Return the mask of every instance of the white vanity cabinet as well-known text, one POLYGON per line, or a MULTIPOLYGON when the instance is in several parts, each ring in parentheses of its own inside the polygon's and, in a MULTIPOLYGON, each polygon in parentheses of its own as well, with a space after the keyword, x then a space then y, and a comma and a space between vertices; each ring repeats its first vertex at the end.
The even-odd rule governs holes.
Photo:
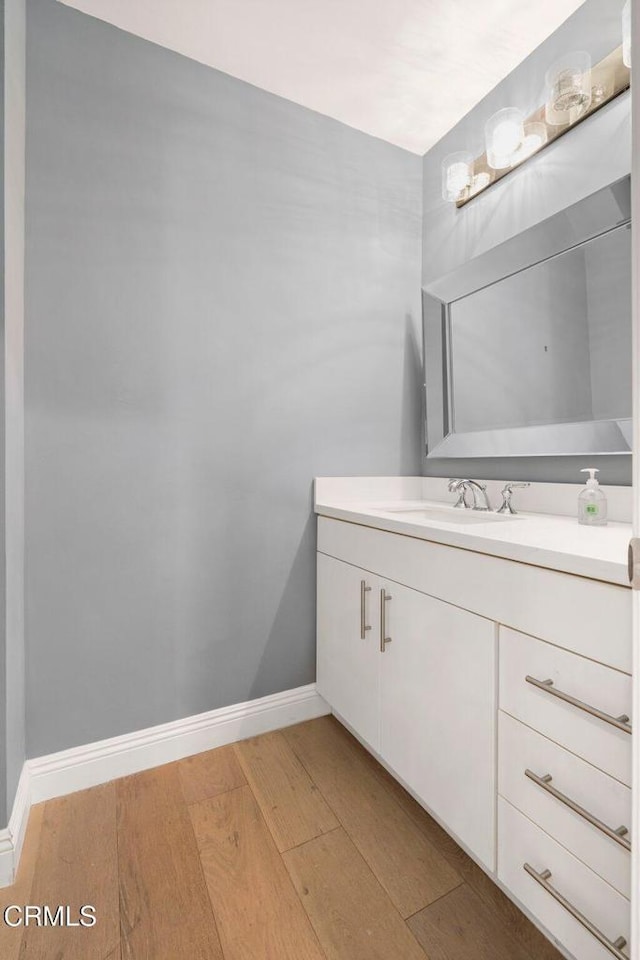
POLYGON ((317 689, 333 709, 455 836, 490 870, 495 867, 495 739, 496 705, 496 631, 493 622, 326 554, 318 553, 317 642, 317 689))
POLYGON ((335 712, 439 821, 568 954, 581 960, 628 957, 631 827, 631 592, 627 587, 322 515, 318 522, 318 689, 335 712))

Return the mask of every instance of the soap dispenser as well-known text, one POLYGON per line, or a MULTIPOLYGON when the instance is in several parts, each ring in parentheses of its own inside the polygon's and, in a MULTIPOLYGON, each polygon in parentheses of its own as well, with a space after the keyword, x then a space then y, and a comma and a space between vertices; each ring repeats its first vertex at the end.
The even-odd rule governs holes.
POLYGON ((600 487, 595 475, 599 471, 595 468, 587 468, 580 471, 591 475, 578 497, 578 522, 585 525, 600 526, 607 524, 607 502, 605 494, 600 487))

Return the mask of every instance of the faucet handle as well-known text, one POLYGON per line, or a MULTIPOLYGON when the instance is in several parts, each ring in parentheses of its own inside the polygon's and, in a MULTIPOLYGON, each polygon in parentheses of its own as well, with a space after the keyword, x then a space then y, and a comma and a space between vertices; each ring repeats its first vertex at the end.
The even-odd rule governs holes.
POLYGON ((467 481, 463 479, 450 479, 448 483, 448 488, 449 492, 454 492, 458 494, 458 499, 454 505, 455 508, 463 509, 467 509, 469 506, 466 499, 467 491, 467 481))
POLYGON ((530 482, 508 482, 504 487, 502 491, 503 501, 501 507, 496 511, 501 514, 508 513, 514 516, 517 512, 511 503, 513 490, 517 488, 526 488, 530 486, 530 482))

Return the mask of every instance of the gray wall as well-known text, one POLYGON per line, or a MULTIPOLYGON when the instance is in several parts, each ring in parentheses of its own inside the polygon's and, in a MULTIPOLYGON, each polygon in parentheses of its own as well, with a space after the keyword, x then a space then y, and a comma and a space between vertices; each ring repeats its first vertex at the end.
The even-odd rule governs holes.
POLYGON ((420 287, 421 159, 48 0, 28 0, 26 455, 27 459, 27 637, 28 754, 34 756, 314 681, 315 526, 311 508, 313 475, 414 474, 420 470, 420 287))
MULTIPOLYGON (((446 154, 468 148, 474 155, 483 151, 485 121, 499 108, 516 104, 528 114, 543 103, 545 69, 569 50, 588 49, 595 63, 621 42, 620 14, 625 0, 587 0, 572 17, 485 98, 423 158, 423 284, 429 284, 471 259, 630 172, 631 150, 630 96, 625 94, 460 210, 441 199, 441 163, 446 154)), ((562 482, 579 482, 579 469, 588 463, 581 457, 494 460, 425 460, 424 471, 426 475, 521 479, 562 482)), ((600 457, 601 480, 606 483, 631 484, 631 457, 600 457)))

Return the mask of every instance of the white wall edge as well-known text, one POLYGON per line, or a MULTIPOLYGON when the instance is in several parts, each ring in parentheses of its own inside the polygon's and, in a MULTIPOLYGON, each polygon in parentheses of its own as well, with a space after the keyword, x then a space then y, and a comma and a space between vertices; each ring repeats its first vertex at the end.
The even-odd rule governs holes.
POLYGON ((0 887, 5 887, 13 882, 15 861, 13 844, 10 837, 8 829, 0 830, 0 887))
POLYGON ((24 765, 8 829, 0 830, 0 887, 12 884, 16 874, 31 805, 105 783, 115 779, 254 736, 329 714, 330 707, 317 692, 314 683, 302 687, 178 720, 146 729, 29 760, 24 765))
POLYGON ((25 837, 31 804, 31 795, 30 772, 28 763, 24 763, 21 773, 11 815, 8 826, 8 832, 12 843, 14 855, 14 866, 16 870, 18 865, 25 837))
POLYGON ((30 793, 30 772, 26 762, 22 769, 8 827, 0 831, 0 888, 9 885, 14 881, 25 837, 31 804, 30 793))

